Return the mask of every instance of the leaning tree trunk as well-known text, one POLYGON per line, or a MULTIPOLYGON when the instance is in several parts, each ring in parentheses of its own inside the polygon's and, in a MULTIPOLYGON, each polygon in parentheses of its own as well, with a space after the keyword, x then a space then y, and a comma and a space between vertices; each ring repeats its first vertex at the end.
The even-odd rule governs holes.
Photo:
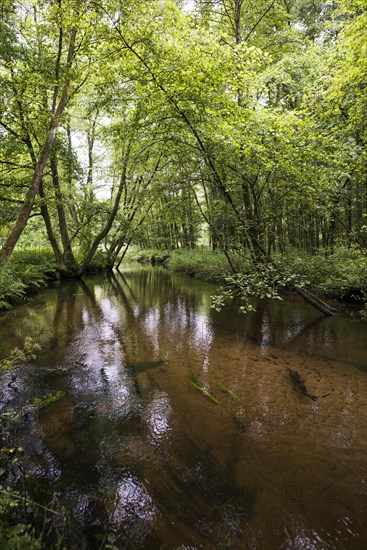
POLYGON ((0 252, 0 266, 4 266, 9 259, 20 237, 28 222, 43 175, 44 168, 48 158, 54 138, 56 126, 56 121, 53 119, 47 134, 47 137, 35 168, 31 184, 26 194, 25 200, 14 225, 7 238, 0 252))
MULTIPOLYGON (((237 207, 230 192, 228 190, 216 166, 215 158, 208 148, 206 143, 193 123, 189 115, 180 105, 178 99, 173 96, 166 87, 150 66, 134 47, 134 45, 129 43, 119 28, 115 26, 114 28, 127 48, 142 64, 150 74, 154 83, 163 93, 176 112, 183 121, 196 140, 198 147, 201 151, 205 162, 213 177, 213 182, 219 190, 228 204, 230 205, 241 227, 245 228, 240 212, 237 207)), ((247 230, 247 236, 251 242, 251 251, 256 263, 261 267, 261 263, 269 261, 268 255, 261 245, 256 234, 249 234, 247 230)), ((293 288, 309 303, 327 315, 335 314, 335 310, 322 302, 316 296, 297 287, 293 288)), ((273 0, 261 19, 265 16, 275 3, 273 0)), ((245 40, 250 36, 257 26, 257 23, 250 31, 245 38, 245 40)), ((240 2, 236 0, 235 7, 240 6, 240 2)), ((239 16, 241 12, 237 11, 235 15, 239 16)))
POLYGON ((14 225, 7 238, 0 252, 0 266, 4 266, 8 261, 20 237, 28 222, 43 175, 44 169, 48 160, 54 140, 59 120, 66 106, 69 97, 70 75, 70 70, 75 50, 76 29, 72 29, 70 38, 67 62, 65 83, 63 89, 59 102, 55 110, 52 114, 51 119, 44 143, 35 166, 31 183, 28 189, 22 206, 14 225))
POLYGON ((328 304, 323 301, 318 297, 312 293, 304 289, 297 286, 293 286, 293 289, 308 303, 317 309, 324 314, 328 316, 334 315, 338 311, 328 304))

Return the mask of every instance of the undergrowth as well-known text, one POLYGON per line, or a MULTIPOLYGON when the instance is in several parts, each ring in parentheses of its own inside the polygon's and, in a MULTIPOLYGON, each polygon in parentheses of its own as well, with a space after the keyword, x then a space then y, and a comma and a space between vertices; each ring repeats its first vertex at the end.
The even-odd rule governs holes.
POLYGON ((40 288, 47 286, 50 280, 57 278, 58 274, 52 250, 46 249, 30 249, 15 252, 5 267, 0 269, 0 309, 6 310, 11 308, 14 304, 18 302, 29 294, 40 288))
MULTIPOLYGON (((39 248, 35 249, 28 249, 14 252, 6 266, 0 269, 0 310, 10 310, 14 305, 39 289, 47 286, 51 281, 67 275, 66 269, 56 264, 52 250, 45 248, 39 248)), ((89 267, 89 272, 96 272, 106 270, 108 266, 106 255, 99 251, 97 251, 89 267)), ((79 260, 81 264, 82 256, 79 260)))
POLYGON ((309 287, 323 294, 339 298, 354 299, 360 302, 367 290, 367 251, 356 246, 350 247, 340 246, 331 252, 325 251, 312 256, 307 255, 305 252, 295 250, 291 251, 283 258, 283 262, 292 270, 307 280, 309 287))
MULTIPOLYGON (((141 250, 132 250, 128 256, 129 260, 134 261, 147 262, 166 265, 170 269, 174 271, 183 273, 201 280, 209 282, 223 283, 229 271, 229 264, 223 252, 215 251, 207 247, 201 247, 194 249, 181 249, 166 251, 153 249, 141 250)), ((245 270, 249 265, 248 261, 242 257, 231 255, 232 260, 238 265, 239 269, 245 270)))
MULTIPOLYGON (((302 286, 326 297, 355 301, 363 307, 360 315, 367 317, 367 251, 355 246, 349 247, 341 246, 332 251, 324 250, 311 256, 305 251, 292 249, 282 256, 275 256, 274 260, 278 266, 282 266, 284 272, 296 279, 303 281, 302 286)), ((232 276, 228 262, 224 253, 213 251, 205 246, 191 250, 182 249, 170 251, 154 250, 133 250, 129 255, 129 259, 147 262, 155 260, 151 263, 162 263, 174 271, 181 272, 204 281, 223 283, 228 283, 228 277, 232 276)), ((249 258, 237 256, 231 253, 231 260, 236 266, 241 277, 253 278, 255 272, 249 258)), ((256 276, 260 276, 256 269, 256 276)))
MULTIPOLYGON (((24 449, 18 446, 16 438, 17 425, 23 414, 38 410, 47 406, 63 396, 62 392, 58 391, 53 394, 40 398, 35 398, 19 410, 0 408, 0 544, 1 550, 39 550, 45 547, 45 542, 52 529, 49 519, 49 513, 57 513, 30 499, 27 493, 25 481, 27 474, 22 463, 24 449), (34 519, 40 507, 42 511, 43 523, 41 528, 36 528, 34 519), (19 476, 14 472, 22 472, 21 491, 17 486, 16 478, 19 476)), ((13 349, 8 357, 0 360, 0 373, 2 383, 6 383, 3 374, 10 374, 11 380, 8 384, 9 388, 16 380, 16 367, 24 366, 27 362, 33 360, 41 347, 28 336, 24 342, 22 349, 18 348, 13 349)), ((61 548, 60 544, 56 541, 54 548, 61 548)))

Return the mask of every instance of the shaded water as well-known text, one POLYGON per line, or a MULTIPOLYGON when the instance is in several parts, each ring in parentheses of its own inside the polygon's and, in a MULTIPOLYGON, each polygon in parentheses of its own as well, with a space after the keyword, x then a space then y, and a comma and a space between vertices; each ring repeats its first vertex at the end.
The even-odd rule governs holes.
POLYGON ((32 473, 27 483, 30 494, 55 510, 68 509, 69 527, 65 536, 72 548, 99 548, 104 534, 114 534, 116 548, 340 549, 364 549, 366 542, 366 456, 367 354, 366 323, 338 317, 323 319, 316 311, 296 299, 262 302, 256 312, 243 316, 232 306, 219 313, 210 310, 210 295, 216 291, 213 286, 153 268, 128 267, 122 272, 67 282, 39 294, 32 302, 0 317, 1 357, 30 334, 43 348, 35 361, 16 370, 16 382, 9 387, 4 380, 1 396, 1 408, 18 407, 60 389, 65 397, 37 412, 28 412, 17 427, 17 442, 27 450, 24 468, 32 473), (297 372, 312 399, 302 393, 290 371, 297 372), (216 404, 190 383, 194 381, 218 400, 216 404))

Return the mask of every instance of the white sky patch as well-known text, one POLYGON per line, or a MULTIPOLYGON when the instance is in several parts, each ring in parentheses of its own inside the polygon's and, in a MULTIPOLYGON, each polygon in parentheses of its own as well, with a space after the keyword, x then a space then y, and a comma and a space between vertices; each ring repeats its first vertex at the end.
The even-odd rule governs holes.
POLYGON ((183 2, 183 6, 182 9, 185 13, 189 13, 193 11, 195 7, 195 1, 193 0, 186 0, 183 2))
MULTIPOLYGON (((111 159, 110 152, 100 140, 96 139, 93 150, 94 164, 92 181, 96 199, 105 200, 110 198, 113 184, 113 179, 111 171, 111 159)), ((78 182, 82 188, 86 185, 88 170, 88 148, 86 131, 80 130, 74 130, 71 137, 73 149, 83 170, 83 180, 78 182)), ((110 122, 109 117, 101 117, 97 124, 100 126, 108 126, 110 122)))

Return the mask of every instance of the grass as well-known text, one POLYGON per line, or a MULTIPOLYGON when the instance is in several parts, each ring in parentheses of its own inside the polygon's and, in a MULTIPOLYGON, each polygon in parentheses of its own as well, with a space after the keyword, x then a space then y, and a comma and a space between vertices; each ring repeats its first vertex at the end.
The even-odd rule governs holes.
POLYGON ((190 379, 190 384, 197 390, 205 397, 215 404, 219 406, 220 401, 213 396, 213 395, 194 379, 192 379, 191 381, 190 379))
POLYGON ((229 270, 227 259, 223 253, 213 251, 207 248, 202 248, 195 250, 177 250, 172 253, 168 265, 172 270, 184 273, 190 276, 209 282, 222 283, 229 270))
MULTIPOLYGON (((306 288, 326 297, 354 301, 361 304, 367 303, 367 251, 355 246, 350 247, 340 246, 333 251, 321 251, 317 254, 311 256, 302 250, 291 249, 285 255, 274 258, 279 264, 284 266, 287 272, 294 273, 306 282, 306 288)), ((151 249, 147 250, 132 249, 127 259, 148 262, 154 257, 156 263, 162 263, 173 271, 180 272, 204 281, 225 284, 225 278, 231 272, 224 253, 211 250, 207 247, 199 247, 191 250, 181 249, 172 251, 151 249)), ((248 259, 231 254, 231 258, 235 262, 241 273, 251 273, 252 269, 251 264, 248 259)))
MULTIPOLYGON (((329 253, 324 251, 312 256, 301 250, 289 250, 286 255, 276 258, 290 272, 300 275, 307 283, 308 288, 327 297, 367 302, 367 252, 357 247, 340 247, 329 253)), ((6 266, 0 270, 0 310, 7 310, 36 290, 48 285, 50 281, 59 278, 60 274, 55 262, 52 250, 47 248, 37 248, 24 250, 15 252, 6 266)), ((223 284, 230 270, 227 260, 223 252, 214 251, 207 247, 199 247, 195 249, 181 249, 170 251, 153 249, 143 250, 135 248, 130 251, 127 259, 166 265, 172 271, 180 272, 203 281, 223 284)), ((98 252, 95 256, 90 267, 90 271, 100 271, 107 268, 105 255, 98 252)), ((232 259, 242 273, 251 273, 251 264, 248 259, 231 254, 232 259)))
MULTIPOLYGON (((216 283, 224 283, 226 275, 228 275, 229 269, 228 262, 223 252, 214 251, 207 247, 199 247, 195 249, 181 249, 169 251, 165 250, 150 249, 144 250, 132 250, 127 258, 132 261, 139 261, 145 263, 150 261, 154 258, 155 263, 160 263, 165 265, 173 271, 183 273, 187 275, 204 281, 216 283)), ((233 256, 234 261, 244 270, 249 268, 249 263, 238 256, 233 256)))

